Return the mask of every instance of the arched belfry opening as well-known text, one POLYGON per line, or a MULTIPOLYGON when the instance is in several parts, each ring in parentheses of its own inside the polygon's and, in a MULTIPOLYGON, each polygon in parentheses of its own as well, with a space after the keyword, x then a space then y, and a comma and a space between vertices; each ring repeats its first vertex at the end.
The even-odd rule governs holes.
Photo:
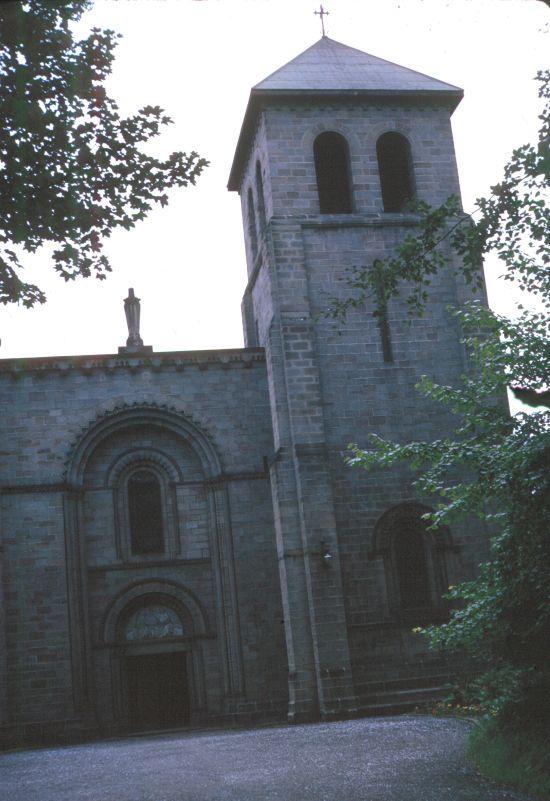
POLYGON ((352 213, 353 209, 351 186, 349 156, 349 147, 345 137, 336 132, 327 131, 322 133, 315 139, 313 148, 320 210, 320 214, 345 214, 352 213))
POLYGON ((407 204, 411 201, 414 195, 411 151, 409 142, 406 137, 396 131, 390 131, 381 135, 377 141, 376 147, 384 211, 396 213, 406 211, 407 204))

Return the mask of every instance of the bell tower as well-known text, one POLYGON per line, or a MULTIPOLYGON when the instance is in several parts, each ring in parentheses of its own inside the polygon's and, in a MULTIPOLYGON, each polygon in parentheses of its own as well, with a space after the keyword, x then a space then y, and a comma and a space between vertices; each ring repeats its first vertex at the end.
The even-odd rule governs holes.
MULTIPOLYGON (((461 301, 464 291, 450 270, 436 278, 424 318, 409 322, 404 303, 391 301, 382 320, 373 316, 373 307, 354 310, 339 332, 323 314, 329 296, 346 295, 345 280, 349 270, 388 255, 416 225, 416 217, 407 211, 407 201, 414 196, 435 206, 459 190, 450 119, 463 94, 458 88, 352 48, 325 37, 252 89, 227 186, 241 196, 249 278, 242 304, 246 345, 263 347, 266 353, 275 449, 270 466, 289 670, 289 720, 350 715, 368 704, 369 687, 391 675, 418 670, 418 654, 407 638, 411 625, 404 620, 405 591, 400 592, 387 555, 376 550, 376 527, 386 511, 415 502, 408 473, 370 476, 345 467, 342 454, 349 442, 365 445, 370 432, 399 439, 444 434, 453 423, 417 396, 413 386, 424 373, 451 384, 465 369, 465 356, 447 306, 461 301)), ((435 578, 422 597, 424 605, 437 606, 435 578)), ((435 569, 426 550, 426 576, 435 569)))

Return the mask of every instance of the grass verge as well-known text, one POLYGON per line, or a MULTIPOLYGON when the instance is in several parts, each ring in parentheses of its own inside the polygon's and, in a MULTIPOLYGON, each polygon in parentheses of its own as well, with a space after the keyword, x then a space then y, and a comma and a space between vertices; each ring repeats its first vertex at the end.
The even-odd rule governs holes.
POLYGON ((494 720, 483 720, 470 733, 468 752, 469 757, 483 775, 496 781, 512 785, 520 790, 537 796, 545 801, 550 800, 550 754, 547 740, 540 734, 524 730, 510 731, 500 728, 494 720))

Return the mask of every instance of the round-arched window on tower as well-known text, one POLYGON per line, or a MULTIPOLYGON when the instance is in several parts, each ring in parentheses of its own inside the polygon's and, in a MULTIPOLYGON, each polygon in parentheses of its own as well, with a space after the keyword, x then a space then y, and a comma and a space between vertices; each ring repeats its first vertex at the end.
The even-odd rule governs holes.
POLYGON ((162 553, 164 549, 164 541, 161 490, 159 479, 152 470, 141 469, 132 473, 128 479, 127 490, 131 545, 131 551, 133 555, 162 553))
POLYGON ((348 143, 342 135, 336 132, 327 131, 320 134, 314 141, 314 157, 320 209, 321 214, 339 214, 352 213, 353 209, 351 187, 348 143))
POLYGON ((404 521, 394 532, 392 538, 393 553, 401 611, 414 614, 418 610, 429 608, 431 604, 430 584, 426 554, 424 526, 420 520, 409 519, 404 521))
POLYGON ((414 194, 411 153, 409 141, 399 132, 390 131, 380 136, 376 145, 382 195, 384 211, 398 213, 404 211, 408 202, 413 198, 414 194))
POLYGON ((448 587, 447 564, 447 554, 454 548, 450 531, 444 526, 433 536, 423 515, 431 511, 427 506, 412 502, 407 502, 388 509, 374 526, 372 558, 383 557, 386 580, 388 610, 393 617, 407 624, 421 624, 430 621, 447 619, 447 608, 442 596, 448 587))

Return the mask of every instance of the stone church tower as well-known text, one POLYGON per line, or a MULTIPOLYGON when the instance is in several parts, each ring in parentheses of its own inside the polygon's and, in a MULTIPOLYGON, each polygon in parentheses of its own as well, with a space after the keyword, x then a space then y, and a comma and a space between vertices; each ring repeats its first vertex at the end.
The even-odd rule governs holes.
POLYGON ((383 320, 373 318, 373 305, 352 313, 339 331, 323 314, 329 296, 345 295, 344 280, 350 269, 386 257, 414 228, 415 216, 407 212, 406 201, 414 196, 435 206, 460 193, 449 117, 463 96, 460 89, 344 45, 325 37, 253 88, 238 143, 228 187, 241 195, 249 278, 242 304, 246 342, 265 348, 275 451, 270 468, 289 667, 289 718, 351 714, 369 698, 383 701, 413 685, 425 687, 437 666, 410 634, 410 624, 436 620, 445 615, 440 595, 456 572, 456 534, 433 543, 419 519, 426 507, 415 499, 407 472, 364 476, 343 466, 342 452, 350 441, 364 445, 369 432, 401 440, 444 435, 453 424, 449 418, 417 394, 413 387, 423 373, 445 383, 456 383, 466 367, 465 355, 447 305, 460 303, 465 289, 449 269, 434 282, 425 318, 409 321, 404 302, 392 301, 383 320))
POLYGON ((433 282, 424 317, 410 320, 403 299, 394 299, 374 318, 374 300, 351 312, 339 331, 324 314, 329 296, 343 296, 348 270, 389 255, 418 222, 406 205, 413 196, 434 205, 459 192, 450 121, 462 90, 324 38, 252 89, 228 184, 241 195, 249 277, 243 300, 244 349, 154 352, 139 335, 140 305, 132 290, 125 302, 129 333, 127 345, 110 354, 0 360, 0 742, 7 746, 207 723, 313 720, 410 708, 440 692, 455 670, 411 631, 414 626, 444 620, 448 612, 442 596, 449 584, 472 577, 485 554, 485 534, 471 525, 431 535, 421 517, 435 499, 416 497, 407 469, 367 474, 344 466, 343 452, 350 441, 365 447, 370 432, 399 440, 444 436, 456 422, 413 390, 422 373, 452 385, 469 366, 448 306, 462 303, 467 292, 450 264, 433 282))

